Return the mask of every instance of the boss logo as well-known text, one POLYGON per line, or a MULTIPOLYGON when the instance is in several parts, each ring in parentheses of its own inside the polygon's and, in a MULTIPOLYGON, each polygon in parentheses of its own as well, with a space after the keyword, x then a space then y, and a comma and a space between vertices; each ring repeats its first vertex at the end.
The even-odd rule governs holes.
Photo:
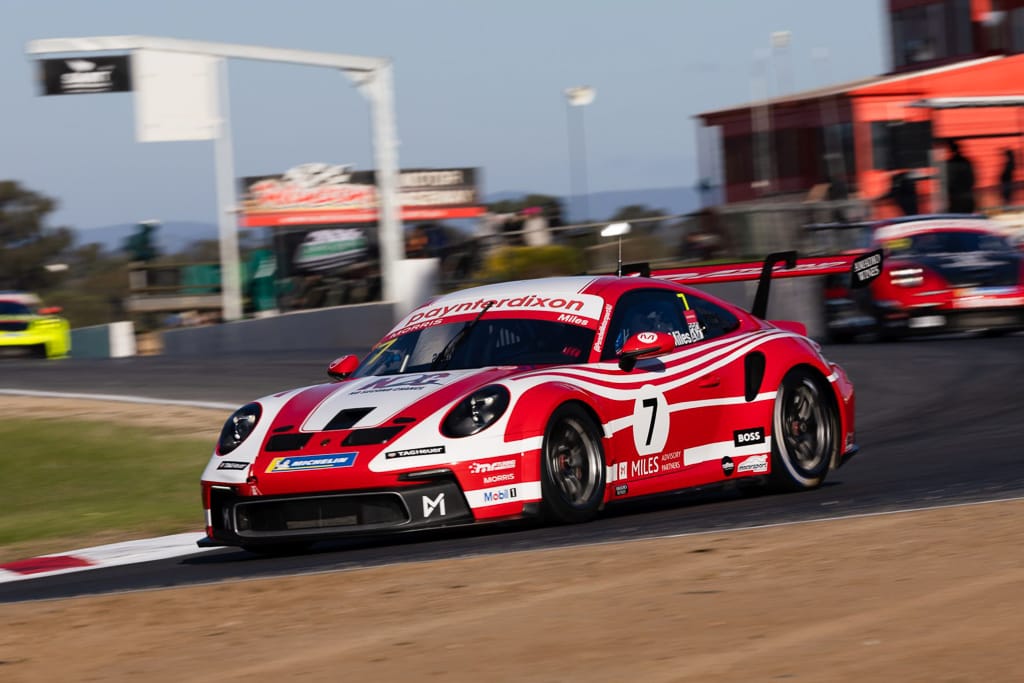
POLYGON ((747 445, 764 443, 765 439, 764 430, 762 427, 734 431, 734 445, 738 447, 747 445))

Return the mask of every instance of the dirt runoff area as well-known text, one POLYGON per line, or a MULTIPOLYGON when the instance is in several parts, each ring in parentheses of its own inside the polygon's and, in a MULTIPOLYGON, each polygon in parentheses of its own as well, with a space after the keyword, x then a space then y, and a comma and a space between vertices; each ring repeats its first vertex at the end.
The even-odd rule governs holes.
POLYGON ((857 681, 985 682, 1022 680, 1021 634, 1024 630, 1024 548, 1020 534, 1024 500, 750 530, 395 566, 43 602, 0 605, 0 681, 454 681, 646 682, 703 681, 857 681))

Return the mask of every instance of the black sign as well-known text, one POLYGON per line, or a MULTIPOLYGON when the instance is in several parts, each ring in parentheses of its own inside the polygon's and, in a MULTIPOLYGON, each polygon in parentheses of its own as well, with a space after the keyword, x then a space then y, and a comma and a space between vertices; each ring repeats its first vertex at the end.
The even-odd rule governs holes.
POLYGON ((764 429, 761 427, 738 430, 734 431, 734 446, 738 447, 755 444, 762 444, 765 440, 764 429))
POLYGON ((87 94, 132 91, 129 55, 124 56, 82 57, 40 60, 40 77, 45 95, 87 94))
POLYGON ((882 273, 883 250, 879 249, 859 257, 854 260, 851 265, 851 288, 857 289, 867 286, 882 273))

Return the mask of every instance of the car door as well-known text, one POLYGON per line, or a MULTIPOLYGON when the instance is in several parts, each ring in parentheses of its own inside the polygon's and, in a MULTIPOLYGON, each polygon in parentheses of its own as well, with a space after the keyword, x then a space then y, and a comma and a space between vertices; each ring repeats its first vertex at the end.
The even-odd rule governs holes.
POLYGON ((630 291, 619 299, 609 325, 601 360, 614 360, 626 337, 646 330, 672 334, 677 344, 672 354, 639 361, 629 373, 622 371, 621 385, 630 389, 628 425, 616 431, 612 438, 612 457, 617 496, 647 494, 723 479, 729 462, 724 442, 729 398, 743 395, 743 360, 730 350, 734 344, 718 339, 734 333, 740 323, 727 309, 679 290, 654 288, 630 291))

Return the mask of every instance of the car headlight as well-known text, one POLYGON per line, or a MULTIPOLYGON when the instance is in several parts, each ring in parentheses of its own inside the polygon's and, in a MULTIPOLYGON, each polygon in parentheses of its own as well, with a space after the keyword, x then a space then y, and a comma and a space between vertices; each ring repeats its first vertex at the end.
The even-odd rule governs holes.
POLYGON ((237 448, 253 431, 261 415, 262 410, 259 403, 250 403, 243 406, 233 413, 224 424, 219 437, 217 447, 217 455, 225 455, 237 448))
POLYGON ((489 385, 474 392, 458 403, 443 421, 441 429, 443 435, 454 438, 469 436, 477 433, 487 428, 502 416, 509 405, 510 397, 508 390, 504 387, 499 385, 489 385))

